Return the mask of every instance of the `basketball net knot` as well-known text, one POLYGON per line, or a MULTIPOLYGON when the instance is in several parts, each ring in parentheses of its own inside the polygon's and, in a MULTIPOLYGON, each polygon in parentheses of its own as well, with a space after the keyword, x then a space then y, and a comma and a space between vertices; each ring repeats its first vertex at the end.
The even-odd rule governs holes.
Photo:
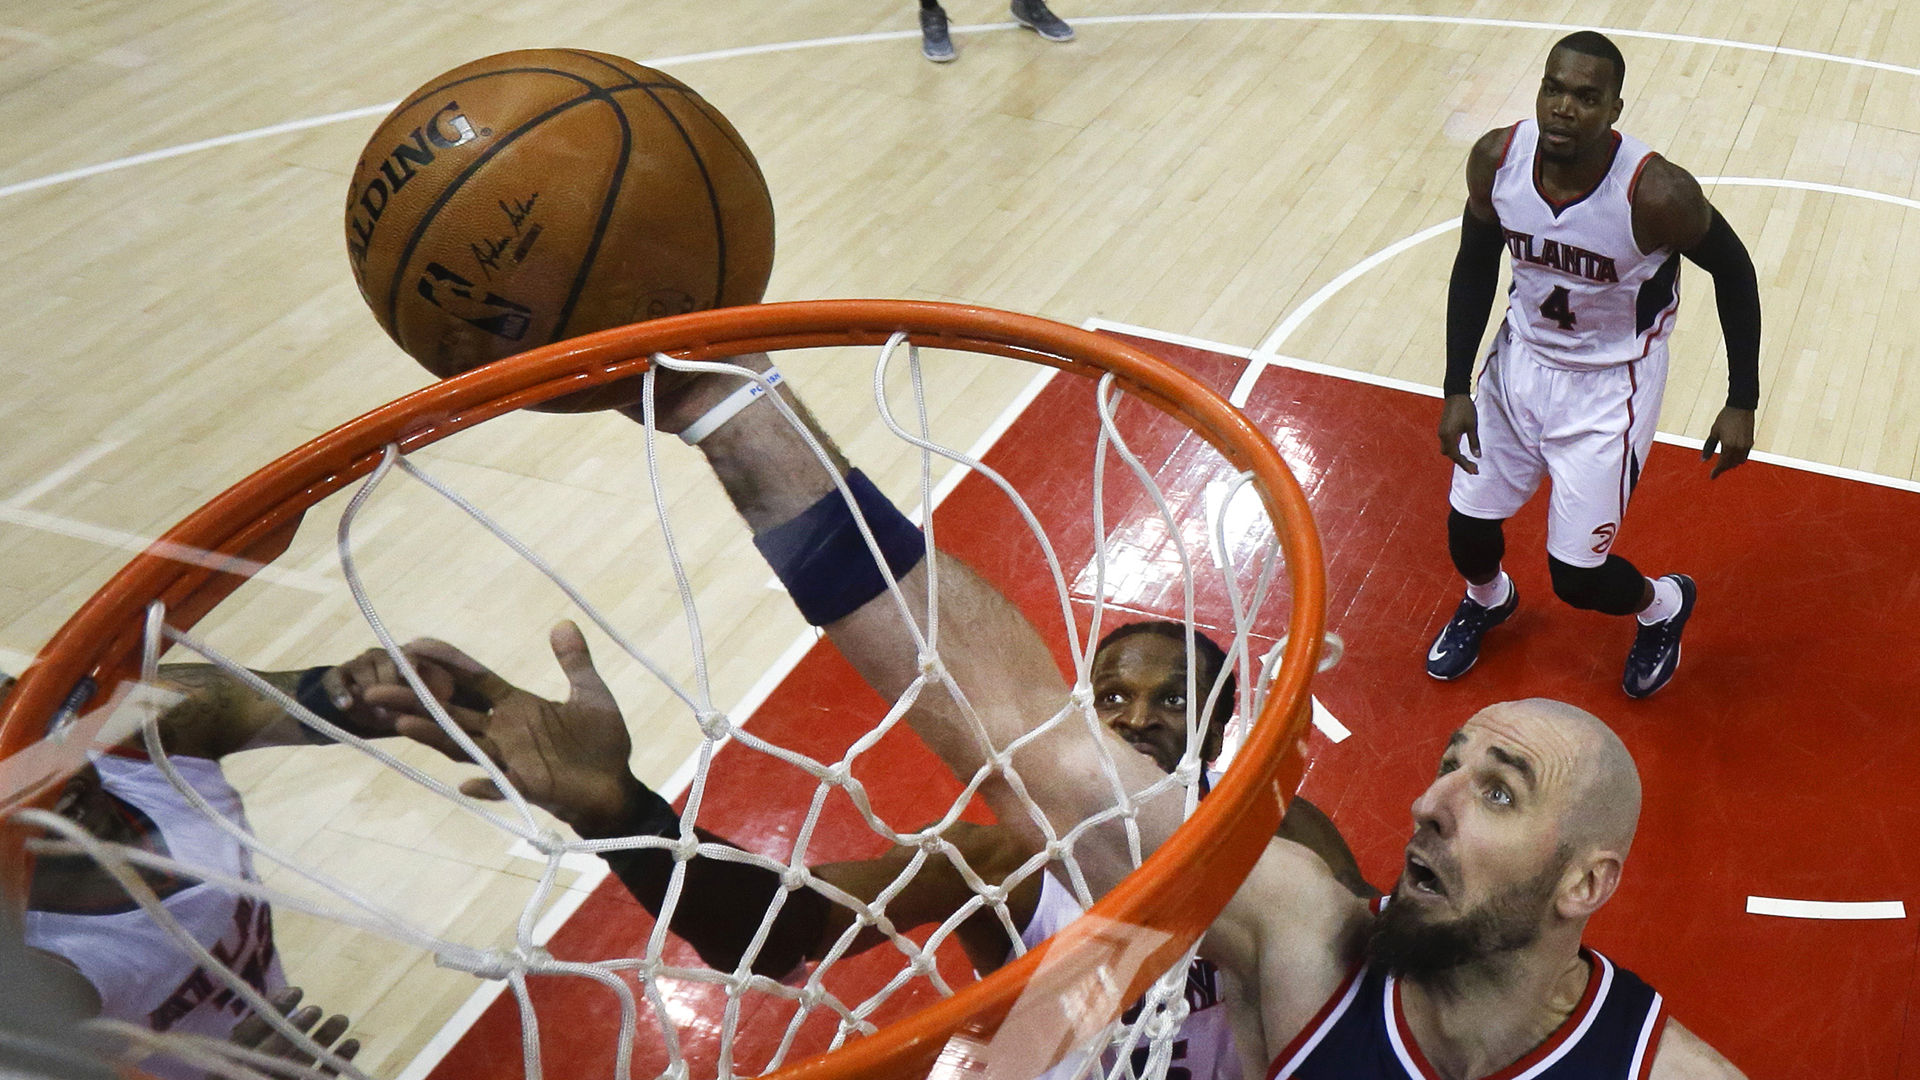
POLYGON ((1085 681, 1076 683, 1071 692, 1070 701, 1073 707, 1080 710, 1084 710, 1091 706, 1094 699, 1092 686, 1085 681))
POLYGON ((711 740, 717 740, 728 734, 730 725, 727 715, 721 710, 707 709, 696 712, 696 720, 704 736, 711 740))
POLYGON ((1171 1038, 1184 1023, 1191 1011, 1184 994, 1176 994, 1149 1019, 1143 1032, 1152 1040, 1162 1040, 1171 1038))
POLYGON ((568 851, 569 841, 557 831, 550 829, 528 839, 529 844, 541 854, 550 858, 564 854, 568 851))
POLYGON ((814 879, 805 866, 794 866, 788 868, 782 875, 783 887, 789 891, 796 891, 804 887, 814 879))
POLYGON ((551 956, 538 946, 510 950, 498 948, 441 953, 435 956, 436 966, 448 969, 465 971, 481 979, 504 980, 517 971, 537 970, 551 963, 551 956))
POLYGON ((945 670, 937 653, 927 652, 919 656, 919 668, 923 677, 939 681, 945 674, 945 670))

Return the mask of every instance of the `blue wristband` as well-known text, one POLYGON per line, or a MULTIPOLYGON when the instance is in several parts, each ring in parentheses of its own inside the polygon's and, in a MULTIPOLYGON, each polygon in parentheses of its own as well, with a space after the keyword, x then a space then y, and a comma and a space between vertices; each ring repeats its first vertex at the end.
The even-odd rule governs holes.
MULTIPOLYGON (((835 489, 793 519, 756 536, 753 540, 810 625, 822 626, 847 616, 886 591, 886 580, 875 561, 842 494, 835 489)), ((925 558, 925 536, 860 471, 855 469, 846 476, 847 484, 896 580, 925 558)))

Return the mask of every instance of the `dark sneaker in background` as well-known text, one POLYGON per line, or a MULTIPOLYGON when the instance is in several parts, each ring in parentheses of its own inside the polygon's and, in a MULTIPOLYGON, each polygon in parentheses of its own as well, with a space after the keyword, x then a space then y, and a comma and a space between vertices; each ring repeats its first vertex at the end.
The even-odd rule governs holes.
POLYGON ((1072 28, 1048 9, 1043 0, 1011 0, 1010 9, 1012 15, 1020 23, 1050 41, 1063 42, 1072 40, 1075 34, 1072 28))
POLYGON ((1648 697, 1666 685, 1677 669, 1681 656, 1681 636, 1695 606, 1698 591, 1694 580, 1683 574, 1663 575, 1678 585, 1682 598, 1680 610, 1667 620, 1649 625, 1641 625, 1626 661, 1622 684, 1624 692, 1631 698, 1640 699, 1648 697))
POLYGON ((1452 618, 1434 639, 1427 655, 1427 673, 1435 679, 1451 681, 1465 674, 1477 661, 1483 636, 1489 630, 1505 621, 1518 607, 1518 589, 1513 586, 1506 602, 1493 608, 1483 606, 1468 598, 1463 598, 1452 618))
POLYGON ((923 7, 920 11, 923 55, 929 60, 939 63, 951 62, 957 56, 948 30, 948 20, 945 11, 937 6, 930 9, 923 7))

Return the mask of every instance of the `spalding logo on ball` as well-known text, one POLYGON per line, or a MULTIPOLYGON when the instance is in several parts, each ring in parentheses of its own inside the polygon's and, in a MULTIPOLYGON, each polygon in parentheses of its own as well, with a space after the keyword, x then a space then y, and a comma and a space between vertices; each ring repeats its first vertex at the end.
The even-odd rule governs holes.
MULTIPOLYGON (((728 121, 691 88, 666 75, 616 56, 579 50, 547 49, 502 53, 455 68, 412 93, 379 127, 360 156, 346 204, 346 238, 356 282, 383 329, 432 373, 443 378, 551 342, 659 316, 759 302, 771 274, 774 210, 754 155, 728 121)), ((543 409, 572 412, 618 406, 638 399, 636 379, 550 401, 543 409)))

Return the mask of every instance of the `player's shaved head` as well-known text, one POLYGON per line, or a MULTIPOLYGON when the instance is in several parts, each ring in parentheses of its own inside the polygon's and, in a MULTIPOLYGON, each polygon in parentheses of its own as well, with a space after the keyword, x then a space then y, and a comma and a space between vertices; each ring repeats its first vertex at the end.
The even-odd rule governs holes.
POLYGON ((1526 733, 1556 751, 1543 767, 1564 774, 1566 789, 1560 822, 1562 851, 1608 850, 1625 859, 1636 831, 1641 802, 1641 786, 1637 768, 1629 751, 1610 727, 1593 714, 1570 704, 1543 697, 1491 705, 1477 716, 1526 733))

